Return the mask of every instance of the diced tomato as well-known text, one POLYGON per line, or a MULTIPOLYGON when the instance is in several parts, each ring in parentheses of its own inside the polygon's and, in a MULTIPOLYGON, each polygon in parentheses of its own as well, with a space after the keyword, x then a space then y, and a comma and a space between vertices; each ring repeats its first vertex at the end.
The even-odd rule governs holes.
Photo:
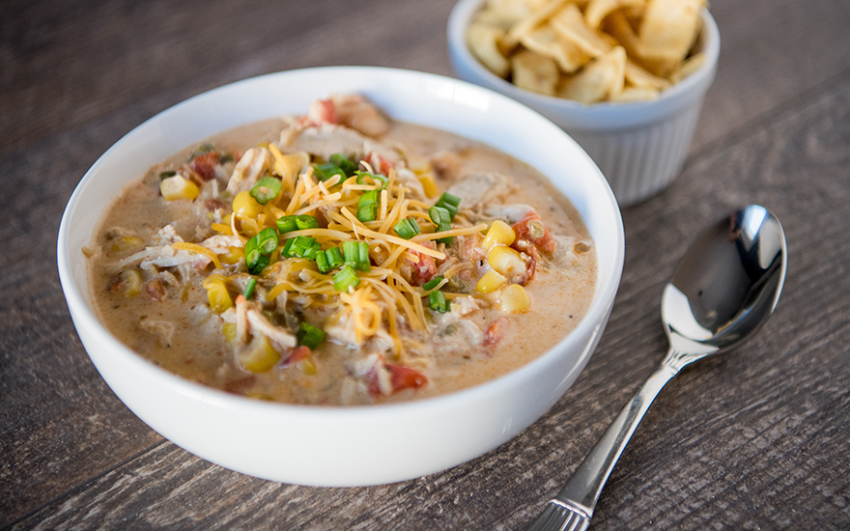
POLYGON ((421 372, 411 368, 399 365, 386 364, 385 367, 390 371, 393 392, 397 392, 408 388, 417 389, 427 384, 429 379, 421 372))
POLYGON ((368 154, 364 160, 369 163, 376 172, 385 176, 389 175, 389 171, 395 167, 395 163, 390 161, 376 153, 373 152, 368 154))
MULTIPOLYGON (((399 365, 388 364, 384 364, 384 368, 389 372, 392 389, 392 394, 407 389, 417 389, 427 384, 429 379, 421 372, 411 368, 399 365)), ((369 380, 368 393, 373 397, 383 396, 380 386, 378 374, 378 369, 374 368, 366 375, 369 380)))
POLYGON ((337 124, 339 123, 335 105, 333 101, 329 99, 327 100, 315 100, 310 104, 307 116, 307 122, 305 125, 317 126, 323 124, 337 124))
POLYGON ((211 181, 215 176, 215 169, 219 162, 219 153, 215 152, 210 152, 196 157, 192 160, 191 165, 192 169, 205 181, 211 181))
POLYGON ((311 351, 307 346, 301 345, 292 350, 289 356, 282 361, 282 365, 286 366, 292 364, 296 363, 301 360, 306 358, 310 356, 311 351))
POLYGON ((540 217, 535 210, 531 210, 523 219, 512 226, 516 236, 514 246, 517 250, 524 251, 520 242, 524 240, 530 242, 541 251, 547 255, 551 254, 555 251, 557 243, 542 222, 540 217))
POLYGON ((404 257, 400 269, 402 276, 412 284, 416 286, 422 286, 433 278, 436 274, 437 268, 435 259, 432 257, 413 250, 408 250, 404 257))
POLYGON ((486 347, 494 346, 504 337, 505 331, 509 324, 508 318, 502 317, 492 323, 485 332, 483 342, 486 347))

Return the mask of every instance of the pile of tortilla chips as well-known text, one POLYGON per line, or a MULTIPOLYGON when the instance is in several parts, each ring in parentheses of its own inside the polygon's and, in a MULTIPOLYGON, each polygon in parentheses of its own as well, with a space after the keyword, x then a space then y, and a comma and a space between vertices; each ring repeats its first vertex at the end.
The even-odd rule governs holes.
POLYGON ((467 44, 472 52, 488 69, 519 87, 536 93, 575 100, 587 105, 603 101, 620 102, 646 101, 657 98, 662 91, 699 69, 705 61, 704 53, 691 53, 701 27, 700 12, 706 0, 487 0, 483 9, 476 13, 467 31, 467 44))

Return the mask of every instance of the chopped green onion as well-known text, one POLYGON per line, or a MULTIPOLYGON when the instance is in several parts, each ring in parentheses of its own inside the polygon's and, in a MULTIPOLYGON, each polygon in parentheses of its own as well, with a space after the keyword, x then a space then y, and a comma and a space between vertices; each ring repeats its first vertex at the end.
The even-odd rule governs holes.
POLYGON ((344 264, 344 259, 342 253, 338 247, 333 247, 324 252, 325 253, 329 263, 330 268, 333 269, 340 267, 344 264))
POLYGON ((278 179, 271 177, 262 177, 252 188, 249 193, 259 204, 264 205, 277 196, 281 190, 281 183, 278 179))
POLYGON ((315 260, 318 253, 322 252, 320 242, 314 241, 312 245, 308 249, 307 248, 301 256, 310 260, 315 260))
POLYGON ((417 234, 421 233, 421 229, 416 221, 412 219, 405 218, 393 227, 398 236, 404 239, 408 240, 417 234))
POLYGON ((378 190, 380 191, 386 189, 388 186, 388 178, 383 175, 366 172, 362 171, 354 172, 357 176, 357 184, 361 185, 366 184, 363 177, 370 177, 374 182, 379 180, 383 182, 383 186, 378 190))
POLYGON ((443 277, 442 276, 438 276, 436 277, 435 277, 431 280, 427 282, 422 286, 424 290, 429 291, 435 288, 443 281, 443 277))
POLYGON ((347 241, 343 243, 343 251, 345 262, 345 264, 359 271, 370 271, 369 246, 367 242, 353 241, 347 241))
POLYGON ((223 164, 234 161, 234 155, 230 153, 226 153, 219 156, 219 164, 223 164))
POLYGON ((430 293, 429 298, 429 304, 431 309, 440 313, 445 313, 449 310, 449 305, 442 291, 435 291, 430 293))
POLYGON ((171 170, 167 171, 163 171, 159 173, 160 180, 163 180, 172 177, 174 177, 177 173, 178 172, 171 170))
POLYGON ((449 193, 443 193, 435 204, 435 206, 444 208, 449 212, 450 216, 450 221, 453 220, 458 211, 459 205, 462 199, 449 193))
POLYGON ((332 164, 343 170, 346 176, 352 176, 357 169, 357 165, 349 159, 347 155, 343 153, 335 153, 330 156, 329 161, 332 164))
POLYGON ((378 190, 372 190, 366 192, 360 196, 358 202, 357 219, 362 222, 368 222, 373 221, 377 218, 378 200, 378 190))
POLYGON ((246 299, 250 299, 254 292, 257 281, 255 278, 251 278, 247 283, 243 291, 243 295, 246 299))
POLYGON ((342 254, 338 247, 333 247, 325 251, 318 251, 316 254, 316 263, 321 273, 326 273, 343 265, 344 261, 342 254))
POLYGON ((298 226, 295 217, 297 216, 289 215, 287 216, 282 216, 276 220, 276 224, 279 232, 282 234, 293 231, 298 230, 298 226))
POLYGON ((268 255, 275 251, 279 243, 277 231, 273 228, 265 228, 255 237, 258 238, 258 244, 257 246, 261 253, 261 254, 268 255))
POLYGON ((333 283, 335 291, 343 291, 348 292, 350 288, 355 288, 359 285, 360 281, 353 269, 347 264, 342 267, 342 268, 333 278, 333 283))
POLYGON ((304 230, 314 228, 319 228, 319 224, 315 217, 309 215, 303 214, 305 215, 299 215, 295 217, 296 224, 299 230, 304 230))
POLYGON ((304 230, 314 228, 319 228, 319 224, 315 217, 306 214, 297 216, 293 215, 283 216, 276 221, 279 232, 284 233, 299 230, 304 230))
POLYGON ((306 346, 312 350, 314 350, 325 340, 325 332, 322 330, 307 323, 302 321, 296 334, 297 339, 299 344, 306 346))
POLYGON ((247 241, 244 248, 246 263, 250 274, 258 274, 270 263, 270 259, 266 256, 274 252, 278 245, 277 232, 272 228, 267 228, 247 241))
POLYGON ((305 236, 298 236, 298 237, 287 240, 281 254, 287 258, 299 257, 313 260, 317 252, 321 248, 317 241, 313 238, 305 236))
POLYGON ((323 251, 319 251, 316 255, 315 260, 318 268, 321 273, 328 273, 331 269, 329 261, 327 257, 327 253, 323 251))
MULTIPOLYGON (((442 232, 451 230, 451 223, 450 225, 451 216, 448 210, 443 207, 435 205, 429 209, 429 215, 431 219, 437 226, 437 231, 442 232)), ((439 238, 437 241, 446 245, 451 245, 453 238, 451 237, 445 237, 443 238, 439 238)))
POLYGON ((327 181, 335 175, 340 175, 340 179, 345 179, 346 175, 343 170, 334 164, 327 163, 313 166, 314 173, 320 181, 327 181))

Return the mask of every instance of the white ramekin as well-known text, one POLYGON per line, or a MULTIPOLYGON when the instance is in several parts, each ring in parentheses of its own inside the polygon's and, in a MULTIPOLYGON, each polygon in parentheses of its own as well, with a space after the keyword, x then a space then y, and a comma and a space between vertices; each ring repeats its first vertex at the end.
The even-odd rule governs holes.
POLYGON ((284 72, 241 81, 195 97, 165 111, 134 129, 101 156, 79 183, 66 208, 59 231, 57 257, 60 279, 74 325, 90 358, 114 393, 141 419, 171 441, 205 459, 234 470, 275 481, 322 486, 372 485, 409 479, 442 470, 479 456, 510 439, 545 413, 575 381, 599 341, 611 310, 623 268, 624 250, 623 226, 617 203, 605 179, 585 152, 557 126, 515 101, 481 87, 434 75, 385 68, 337 67, 284 72), (335 93, 362 93, 394 118, 450 131, 481 141, 536 166, 575 205, 595 242, 599 265, 595 296, 588 312, 573 332, 539 358, 504 376, 463 391, 410 403, 349 407, 327 407, 280 404, 236 396, 180 378, 140 356, 118 341, 95 316, 82 247, 90 244, 96 226, 111 198, 129 181, 178 150, 229 128, 278 115, 304 113, 311 101, 335 93))
POLYGON ((654 101, 630 103, 604 103, 588 106, 573 101, 541 95, 520 89, 489 71, 473 57, 466 44, 465 32, 472 16, 485 0, 460 0, 453 9, 448 24, 448 42, 451 61, 460 78, 502 93, 521 102, 544 115, 571 135, 591 156, 607 179, 621 207, 636 203, 659 192, 671 184, 681 171, 694 133, 705 95, 714 78, 720 44, 719 31, 708 10, 702 12, 703 27, 696 48, 706 53, 706 62, 698 71, 664 92, 654 101))

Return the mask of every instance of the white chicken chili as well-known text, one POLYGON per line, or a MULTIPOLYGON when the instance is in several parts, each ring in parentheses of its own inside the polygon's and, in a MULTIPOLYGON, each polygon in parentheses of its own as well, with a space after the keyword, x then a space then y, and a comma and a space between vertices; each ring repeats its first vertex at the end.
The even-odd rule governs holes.
POLYGON ((575 209, 532 167, 483 144, 447 132, 390 120, 361 96, 350 95, 315 101, 306 116, 274 119, 233 129, 174 155, 122 189, 102 219, 87 253, 91 289, 99 317, 113 334, 138 353, 179 376, 233 393, 290 404, 355 405, 418 399, 468 388, 516 369, 551 348, 578 324, 593 299, 597 270, 595 247, 575 209))

